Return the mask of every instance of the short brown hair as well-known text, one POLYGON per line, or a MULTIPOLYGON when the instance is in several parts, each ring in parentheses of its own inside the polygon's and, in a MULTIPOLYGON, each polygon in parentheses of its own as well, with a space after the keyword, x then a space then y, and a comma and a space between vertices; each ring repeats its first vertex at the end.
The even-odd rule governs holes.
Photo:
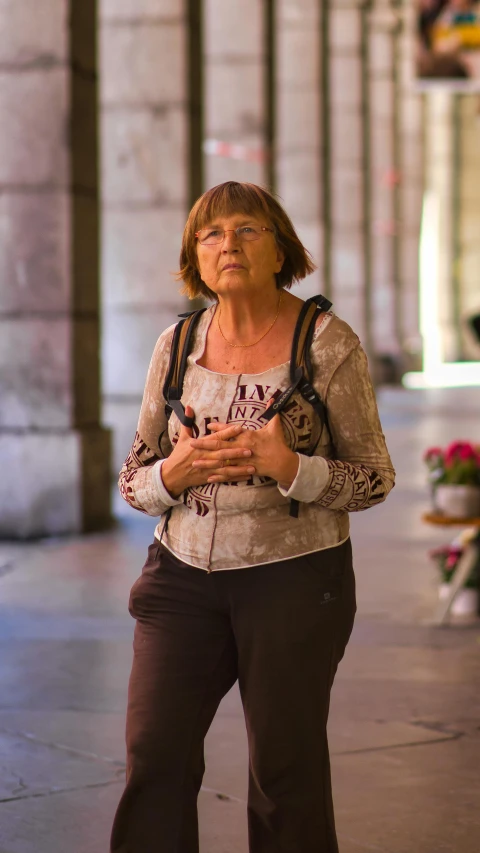
POLYGON ((251 183, 228 181, 206 191, 194 204, 187 220, 183 235, 179 262, 181 266, 176 278, 184 282, 183 292, 191 299, 202 296, 217 300, 216 296, 201 279, 198 267, 195 233, 219 216, 230 215, 237 213, 260 214, 266 217, 274 230, 274 235, 277 243, 285 253, 285 260, 281 270, 276 276, 278 288, 290 288, 293 283, 304 278, 316 269, 310 254, 301 242, 290 219, 273 194, 264 188, 251 183))

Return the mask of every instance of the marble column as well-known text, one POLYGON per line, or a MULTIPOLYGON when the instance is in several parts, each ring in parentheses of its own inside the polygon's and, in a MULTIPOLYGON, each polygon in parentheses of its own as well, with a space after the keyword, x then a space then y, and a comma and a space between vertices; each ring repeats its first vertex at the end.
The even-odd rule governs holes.
POLYGON ((268 163, 267 98, 267 54, 266 9, 268 0, 245 0, 239 4, 222 0, 203 0, 205 49, 204 53, 205 105, 204 127, 205 131, 205 187, 207 188, 228 180, 249 181, 264 185, 269 173, 268 163))
POLYGON ((157 338, 165 328, 177 321, 177 314, 189 307, 172 275, 177 270, 181 236, 191 202, 189 69, 188 54, 189 3, 178 0, 101 0, 101 52, 103 243, 103 376, 105 421, 114 429, 114 472, 118 471, 127 453, 134 435, 149 361, 157 338))
POLYGON ((322 185, 324 154, 324 140, 322 120, 322 9, 317 0, 276 0, 275 52, 277 73, 275 90, 276 112, 275 166, 277 190, 298 231, 301 240, 311 253, 318 268, 314 274, 293 289, 303 299, 320 292, 328 295, 329 284, 324 273, 323 243, 325 238, 322 215, 322 185))
POLYGON ((99 249, 98 234, 96 0, 79 3, 46 0, 40 16, 35 1, 4 0, 0 8, 0 124, 2 129, 0 139, 0 363, 0 536, 25 538, 98 529, 108 524, 110 515, 110 434, 100 424, 98 273, 99 249))

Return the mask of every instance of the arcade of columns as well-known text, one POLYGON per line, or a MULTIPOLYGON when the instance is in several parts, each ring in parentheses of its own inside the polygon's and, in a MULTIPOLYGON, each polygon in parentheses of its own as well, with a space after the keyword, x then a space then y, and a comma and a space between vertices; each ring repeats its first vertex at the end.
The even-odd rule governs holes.
POLYGON ((158 335, 186 306, 170 273, 177 268, 180 237, 190 205, 203 189, 227 179, 249 180, 276 188, 319 268, 296 292, 303 297, 321 291, 332 298, 336 312, 353 326, 365 344, 375 375, 386 362, 408 368, 419 363, 421 344, 418 328, 418 243, 423 187, 435 188, 447 208, 459 213, 452 235, 452 216, 444 217, 445 250, 456 271, 454 288, 447 273, 443 286, 442 325, 446 357, 479 356, 459 329, 462 316, 475 308, 475 270, 479 269, 478 242, 480 183, 475 98, 415 94, 412 84, 412 3, 404 0, 245 0, 240 4, 216 0, 49 0, 40 16, 34 0, 1 0, 0 27, 4 35, 0 49, 0 232, 3 250, 0 260, 0 455, 4 474, 0 486, 0 536, 27 537, 95 529, 107 525, 110 514, 110 469, 118 471, 134 433, 149 358, 158 335), (459 173, 453 182, 451 163, 455 153, 459 173))

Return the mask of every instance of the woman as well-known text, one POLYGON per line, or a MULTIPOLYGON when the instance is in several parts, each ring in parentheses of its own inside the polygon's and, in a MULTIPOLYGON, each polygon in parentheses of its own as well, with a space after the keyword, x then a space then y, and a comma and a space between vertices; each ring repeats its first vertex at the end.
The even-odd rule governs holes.
POLYGON ((296 393, 282 414, 264 424, 260 417, 274 397, 289 385, 288 370, 292 336, 303 301, 288 292, 291 284, 315 269, 285 212, 273 196, 256 185, 228 182, 206 192, 191 209, 183 237, 180 274, 189 297, 205 296, 214 303, 201 317, 186 371, 182 400, 195 425, 188 430, 173 413, 167 422, 162 394, 174 327, 161 334, 150 364, 135 442, 119 477, 122 495, 134 508, 161 518, 141 576, 131 588, 130 611, 136 622, 127 722, 127 783, 113 826, 111 853, 194 853, 198 850, 197 797, 204 771, 203 742, 221 699, 238 679, 248 732, 250 761, 248 812, 250 853, 337 851, 326 730, 331 684, 352 630, 356 605, 347 512, 366 509, 382 501, 393 486, 394 474, 381 429, 365 356, 351 327, 330 313, 319 316, 310 352, 316 388, 328 409, 328 426, 322 426, 310 405, 296 393), (289 515, 290 498, 300 501, 298 519, 289 515))

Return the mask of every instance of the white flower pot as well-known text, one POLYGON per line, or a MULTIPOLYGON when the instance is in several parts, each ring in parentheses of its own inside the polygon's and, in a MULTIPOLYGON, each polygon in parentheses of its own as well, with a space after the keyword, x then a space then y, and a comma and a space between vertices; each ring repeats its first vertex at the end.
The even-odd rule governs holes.
MULTIPOLYGON (((451 608, 452 615, 476 615, 478 607, 478 592, 476 589, 462 588, 458 592, 451 608)), ((439 588, 439 599, 443 600, 447 598, 450 592, 451 586, 447 583, 442 583, 439 588)))
POLYGON ((462 485, 440 484, 435 488, 435 505, 436 511, 443 515, 453 518, 475 518, 480 517, 480 487, 471 485, 462 485))

